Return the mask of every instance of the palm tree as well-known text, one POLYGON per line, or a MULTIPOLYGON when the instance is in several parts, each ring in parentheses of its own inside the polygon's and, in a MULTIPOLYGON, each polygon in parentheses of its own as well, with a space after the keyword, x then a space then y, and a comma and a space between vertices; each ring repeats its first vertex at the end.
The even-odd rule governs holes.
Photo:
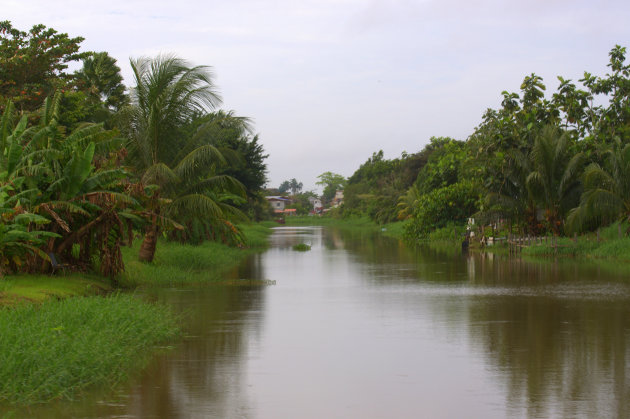
POLYGON ((192 67, 185 61, 170 55, 161 55, 153 59, 143 58, 131 61, 136 85, 131 92, 132 105, 126 110, 129 161, 136 171, 142 184, 158 186, 151 195, 149 205, 151 222, 146 231, 139 257, 143 261, 153 261, 160 227, 170 220, 186 221, 186 217, 199 218, 216 221, 228 219, 230 212, 217 196, 228 191, 236 195, 243 195, 243 187, 233 178, 225 176, 216 176, 218 166, 225 164, 225 158, 216 147, 203 140, 207 133, 203 126, 190 136, 185 129, 191 120, 213 108, 221 102, 212 80, 210 68, 203 66, 192 67))
POLYGON ((123 83, 123 79, 115 59, 106 52, 99 52, 97 53, 91 53, 83 59, 83 67, 75 73, 75 77, 79 84, 96 102, 103 103, 107 109, 118 110, 127 103, 128 99, 125 93, 125 87, 123 83))
POLYGON ((571 211, 567 221, 570 228, 576 231, 581 230, 592 222, 605 223, 616 219, 630 221, 630 144, 623 144, 617 137, 611 149, 604 151, 605 164, 604 168, 597 163, 593 163, 586 168, 583 176, 584 190, 580 201, 580 205, 571 211))
POLYGON ((573 154, 570 148, 569 134, 555 126, 545 126, 536 137, 530 155, 530 159, 532 171, 527 177, 527 186, 531 194, 545 211, 545 217, 550 228, 557 234, 562 231, 564 218, 569 209, 573 207, 579 198, 581 186, 579 177, 585 156, 581 152, 573 154))
POLYGON ((510 222, 510 229, 513 221, 519 226, 524 227, 532 233, 538 232, 538 226, 536 220, 536 207, 531 192, 527 185, 527 179, 532 171, 530 158, 519 150, 515 148, 507 152, 507 158, 502 181, 498 186, 497 191, 491 191, 486 195, 484 209, 481 215, 491 218, 507 218, 510 222))

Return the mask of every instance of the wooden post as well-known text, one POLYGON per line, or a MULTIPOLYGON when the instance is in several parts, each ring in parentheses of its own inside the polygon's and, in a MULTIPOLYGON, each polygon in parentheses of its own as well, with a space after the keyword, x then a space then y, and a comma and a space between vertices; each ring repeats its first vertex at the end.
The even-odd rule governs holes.
POLYGON ((574 235, 573 240, 576 245, 577 243, 577 232, 574 232, 574 235))
POLYGON ((620 221, 617 225, 618 227, 618 238, 620 239, 622 238, 621 223, 620 221))

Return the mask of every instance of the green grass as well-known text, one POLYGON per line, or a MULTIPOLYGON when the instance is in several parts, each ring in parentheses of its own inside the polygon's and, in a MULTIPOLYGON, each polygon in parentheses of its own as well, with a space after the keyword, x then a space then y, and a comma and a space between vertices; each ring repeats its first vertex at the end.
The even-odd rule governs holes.
POLYGON ((61 301, 49 300, 39 304, 24 304, 0 309, 0 404, 33 404, 59 399, 74 399, 85 389, 97 386, 112 385, 126 379, 130 371, 136 371, 144 366, 156 344, 170 340, 178 333, 177 319, 165 306, 146 303, 130 295, 116 295, 105 297, 68 298, 61 301))
POLYGON ((247 256, 266 247, 268 243, 268 236, 271 232, 270 228, 261 224, 250 224, 240 226, 246 238, 245 242, 247 249, 232 247, 216 242, 205 242, 199 245, 188 245, 175 242, 159 241, 153 263, 146 263, 138 261, 139 248, 141 243, 138 239, 132 248, 123 248, 123 255, 126 271, 119 279, 120 284, 125 287, 150 286, 172 286, 182 284, 188 284, 203 283, 222 280, 226 273, 237 266, 247 256))
MULTIPOLYGON (((618 223, 613 224, 600 230, 600 240, 598 243, 596 233, 590 233, 577 237, 577 243, 572 238, 562 237, 556 239, 555 246, 548 242, 541 244, 534 245, 523 248, 522 254, 528 256, 566 256, 599 259, 605 259, 625 261, 630 261, 630 238, 624 235, 620 239, 618 233, 618 223)), ((629 224, 623 223, 621 227, 623 234, 627 229, 629 224)))
POLYGON ((89 275, 79 274, 71 274, 69 275, 56 276, 40 275, 16 275, 0 278, 0 306, 7 305, 14 305, 21 302, 32 302, 39 303, 49 299, 59 299, 74 296, 83 296, 99 294, 110 291, 111 287, 107 280, 89 275))
POLYGON ((301 243, 293 246, 292 249, 296 251, 302 251, 302 252, 311 250, 311 246, 307 244, 303 243, 301 243))

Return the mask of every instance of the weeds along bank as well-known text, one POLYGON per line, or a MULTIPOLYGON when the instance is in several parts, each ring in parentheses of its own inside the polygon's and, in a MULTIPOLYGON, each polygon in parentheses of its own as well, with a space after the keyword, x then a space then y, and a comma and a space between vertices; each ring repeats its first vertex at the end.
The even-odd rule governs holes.
MULTIPOLYGON (((116 292, 112 281, 97 276, 76 274, 54 275, 17 275, 0 279, 0 412, 15 410, 20 406, 62 399, 75 399, 88 388, 114 385, 127 379, 128 374, 141 370, 159 344, 171 341, 178 336, 180 321, 168 307, 145 301, 130 294, 116 292)), ((123 255, 127 268, 124 278, 120 278, 115 284, 127 287, 168 286, 216 281, 250 254, 265 248, 270 230, 266 225, 244 225, 243 230, 247 249, 237 248, 211 242, 193 246, 170 242, 160 242, 154 263, 137 263, 138 248, 128 248, 123 255)))
POLYGON ((146 362, 156 344, 172 340, 178 333, 177 319, 167 307, 144 302, 130 295, 115 294, 105 297, 74 297, 59 301, 49 300, 38 305, 24 304, 0 310, 0 358, 0 412, 2 405, 40 403, 58 399, 74 399, 87 387, 117 384, 127 378, 129 371, 138 371, 146 362))

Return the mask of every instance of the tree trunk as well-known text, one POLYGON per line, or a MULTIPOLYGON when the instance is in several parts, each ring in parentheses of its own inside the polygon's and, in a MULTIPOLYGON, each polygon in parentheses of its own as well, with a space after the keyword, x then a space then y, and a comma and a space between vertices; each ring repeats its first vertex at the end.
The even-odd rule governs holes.
POLYGON ((155 254, 159 230, 158 221, 159 208, 158 203, 158 192, 156 192, 151 199, 151 207, 155 209, 151 217, 151 225, 147 228, 139 253, 139 260, 142 262, 152 262, 155 254))
POLYGON ((157 242, 158 232, 158 227, 156 224, 152 224, 147 230, 140 248, 139 255, 139 260, 143 262, 152 262, 155 254, 157 242))

